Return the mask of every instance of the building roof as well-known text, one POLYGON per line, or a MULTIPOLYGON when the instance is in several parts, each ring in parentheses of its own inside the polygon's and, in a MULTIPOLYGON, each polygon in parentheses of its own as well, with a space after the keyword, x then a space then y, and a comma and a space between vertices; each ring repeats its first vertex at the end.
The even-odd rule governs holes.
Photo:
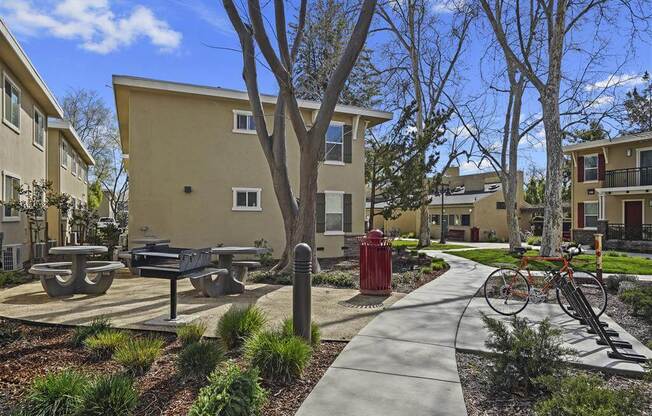
MULTIPOLYGON (((171 93, 221 98, 249 102, 248 93, 244 91, 214 87, 129 76, 113 75, 113 82, 117 113, 123 150, 126 154, 128 141, 129 113, 123 109, 128 109, 128 91, 132 89, 139 90, 147 90, 171 93)), ((347 114, 364 117, 372 126, 392 119, 393 114, 389 112, 347 105, 336 105, 335 113, 347 114)), ((303 109, 316 110, 320 108, 321 102, 305 100, 298 100, 299 107, 303 109)), ((265 104, 276 104, 277 96, 261 94, 261 101, 265 104)))
POLYGON ((30 94, 48 116, 63 117, 63 112, 54 95, 49 89, 27 55, 0 16, 0 55, 17 79, 30 94))
POLYGON ((652 131, 648 131, 644 132, 623 135, 612 139, 606 139, 579 143, 566 146, 563 147, 563 152, 568 153, 579 150, 589 149, 599 147, 603 147, 625 143, 641 141, 652 140, 652 131))
MULTIPOLYGON (((487 197, 497 192, 496 190, 492 192, 469 192, 461 194, 449 195, 444 195, 444 206, 461 205, 471 205, 478 201, 487 197)), ((441 195, 433 195, 429 206, 441 206, 441 195)), ((381 209, 387 206, 387 202, 375 202, 375 208, 381 209)), ((366 208, 370 208, 371 204, 369 200, 366 203, 366 208)))
POLYGON ((94 159, 84 145, 70 122, 60 119, 54 119, 50 118, 48 121, 48 128, 53 129, 60 130, 64 135, 68 141, 87 164, 91 166, 95 164, 94 159))

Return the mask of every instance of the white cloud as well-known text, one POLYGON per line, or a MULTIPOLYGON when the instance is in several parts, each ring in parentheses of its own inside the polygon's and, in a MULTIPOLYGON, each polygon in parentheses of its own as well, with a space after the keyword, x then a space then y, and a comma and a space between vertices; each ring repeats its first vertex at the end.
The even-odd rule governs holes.
POLYGON ((642 76, 639 74, 614 74, 600 81, 585 86, 585 91, 591 91, 609 88, 612 87, 632 87, 643 83, 642 76))
POLYGON ((453 13, 459 10, 461 10, 466 3, 466 0, 435 0, 431 2, 433 12, 442 14, 449 13, 453 13))
POLYGON ((609 95, 603 95, 596 98, 589 103, 589 107, 592 108, 599 108, 612 103, 614 102, 614 97, 609 95))
POLYGON ((138 4, 131 9, 130 13, 117 16, 112 9, 109 0, 64 0, 54 6, 49 2, 40 2, 38 7, 28 0, 2 0, 0 11, 14 31, 30 36, 45 34, 59 38, 79 41, 82 48, 95 53, 106 54, 130 45, 141 38, 147 38, 149 42, 163 51, 169 51, 178 48, 181 43, 182 34, 169 28, 168 23, 157 18, 151 9, 138 4))
POLYGON ((459 165, 460 169, 460 174, 464 175, 492 171, 493 169, 491 162, 487 159, 482 159, 478 164, 477 161, 465 161, 459 165))
POLYGON ((234 34, 233 27, 226 17, 220 15, 219 12, 220 9, 215 1, 211 0, 209 4, 204 3, 202 0, 177 0, 176 3, 180 6, 188 8, 192 12, 199 18, 220 32, 227 34, 234 34))

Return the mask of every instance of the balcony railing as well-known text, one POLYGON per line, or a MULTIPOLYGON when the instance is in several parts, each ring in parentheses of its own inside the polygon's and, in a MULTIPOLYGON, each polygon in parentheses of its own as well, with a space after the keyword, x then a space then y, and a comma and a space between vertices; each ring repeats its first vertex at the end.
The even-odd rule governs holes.
POLYGON ((637 168, 632 168, 613 170, 605 171, 605 177, 606 187, 620 187, 639 186, 652 185, 652 167, 641 167, 637 168))
POLYGON ((607 226, 607 239, 614 240, 639 241, 652 241, 652 224, 647 224, 632 226, 627 226, 624 224, 615 224, 609 223, 607 226))

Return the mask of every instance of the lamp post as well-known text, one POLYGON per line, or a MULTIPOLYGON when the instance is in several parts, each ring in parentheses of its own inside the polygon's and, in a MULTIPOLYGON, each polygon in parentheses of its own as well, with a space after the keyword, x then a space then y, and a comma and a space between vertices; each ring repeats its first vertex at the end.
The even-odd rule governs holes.
POLYGON ((440 243, 445 245, 446 241, 446 231, 444 225, 444 198, 446 195, 450 195, 450 185, 440 182, 435 188, 435 196, 441 196, 441 204, 440 209, 441 207, 440 222, 440 243))

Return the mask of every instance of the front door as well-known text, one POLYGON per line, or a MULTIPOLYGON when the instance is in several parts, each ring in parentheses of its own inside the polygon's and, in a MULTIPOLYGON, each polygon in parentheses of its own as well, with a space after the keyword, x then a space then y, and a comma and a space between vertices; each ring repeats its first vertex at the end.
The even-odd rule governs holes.
POLYGON ((641 201, 624 201, 624 211, 625 233, 626 239, 631 240, 640 240, 642 236, 642 221, 643 209, 641 201))

